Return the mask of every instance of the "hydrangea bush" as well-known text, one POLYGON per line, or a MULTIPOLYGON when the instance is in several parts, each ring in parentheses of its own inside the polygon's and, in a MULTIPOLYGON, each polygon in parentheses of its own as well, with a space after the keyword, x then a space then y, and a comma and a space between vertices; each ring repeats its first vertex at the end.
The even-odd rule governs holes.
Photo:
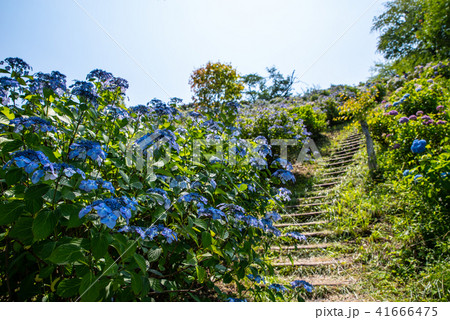
MULTIPOLYGON (((267 138, 299 136, 299 141, 308 135, 306 128, 300 124, 284 129, 287 136, 273 133, 279 129, 267 127, 266 136, 245 141, 235 121, 239 111, 239 104, 227 104, 204 115, 196 111, 180 112, 180 99, 173 98, 168 104, 155 98, 147 104, 126 108, 124 101, 128 81, 101 70, 93 70, 84 80, 67 87, 65 76, 57 72, 29 76, 30 67, 20 58, 7 58, 2 63, 0 83, 1 157, 0 183, 2 188, 0 216, 0 299, 24 301, 172 301, 213 299, 228 300, 225 289, 230 282, 236 286, 238 296, 229 299, 238 301, 244 292, 253 292, 256 300, 265 291, 272 300, 284 300, 285 286, 276 284, 255 288, 255 284, 246 275, 270 275, 274 270, 264 258, 270 241, 285 237, 272 223, 279 219, 280 202, 289 199, 289 190, 278 186, 285 183, 287 188, 295 179, 291 172, 292 166, 286 161, 267 162, 272 153, 267 138)), ((301 296, 312 288, 308 283, 292 284, 286 299, 301 296)), ((296 239, 303 239, 301 235, 294 235, 296 239)))

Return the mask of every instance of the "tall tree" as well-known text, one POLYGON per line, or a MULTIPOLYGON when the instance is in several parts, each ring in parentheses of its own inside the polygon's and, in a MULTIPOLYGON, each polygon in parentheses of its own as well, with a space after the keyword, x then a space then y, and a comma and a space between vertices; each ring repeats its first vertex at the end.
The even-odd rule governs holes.
POLYGON ((229 64, 225 64, 218 62, 215 63, 209 62, 204 66, 194 70, 190 77, 189 83, 194 94, 193 96, 193 100, 195 104, 204 108, 214 107, 219 103, 236 100, 240 99, 244 88, 244 86, 237 71, 229 64))

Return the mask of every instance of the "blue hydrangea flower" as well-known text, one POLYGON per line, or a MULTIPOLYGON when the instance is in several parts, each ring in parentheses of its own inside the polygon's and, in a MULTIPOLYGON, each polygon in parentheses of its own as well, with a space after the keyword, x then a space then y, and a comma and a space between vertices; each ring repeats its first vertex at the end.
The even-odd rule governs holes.
POLYGON ((33 129, 34 131, 49 132, 56 132, 56 127, 52 126, 50 122, 41 118, 33 116, 34 117, 30 117, 26 118, 20 117, 10 120, 10 125, 15 125, 14 132, 19 132, 23 131, 24 128, 29 129, 33 129))
POLYGON ((10 57, 5 59, 5 60, 0 62, 0 65, 7 64, 5 67, 6 70, 11 72, 15 72, 19 74, 20 75, 28 75, 28 71, 32 69, 25 61, 17 57, 15 58, 10 57))
POLYGON ((108 105, 105 109, 106 114, 114 119, 120 119, 118 120, 128 119, 130 116, 127 110, 121 108, 113 105, 108 105))
POLYGON ((251 166, 259 170, 261 170, 267 167, 267 162, 264 158, 260 157, 252 157, 251 156, 250 161, 251 166))
POLYGON ((129 87, 128 81, 122 78, 118 77, 113 77, 106 81, 104 89, 110 91, 116 91, 118 88, 120 92, 120 93, 124 94, 129 87))
POLYGON ((297 232, 288 232, 288 233, 284 235, 292 238, 293 238, 297 240, 301 240, 305 241, 307 240, 305 235, 303 235, 297 232))
POLYGON ((93 105, 98 107, 98 102, 97 100, 99 97, 94 85, 90 82, 82 81, 76 81, 75 84, 71 85, 72 90, 72 94, 85 99, 93 105))
POLYGON ((403 175, 405 177, 409 175, 410 174, 410 170, 404 170, 403 175))
POLYGON ((139 117, 146 116, 150 114, 151 110, 148 106, 142 105, 136 105, 138 106, 131 107, 129 108, 129 112, 133 114, 135 114, 139 117))
POLYGON ((277 292, 286 292, 288 289, 283 285, 274 283, 272 284, 271 284, 268 288, 272 290, 275 290, 277 292))
POLYGON ((189 116, 195 119, 204 118, 204 116, 200 113, 195 111, 191 111, 187 113, 188 115, 189 116))
POLYGON ((79 189, 80 189, 87 192, 98 189, 97 181, 88 179, 89 180, 84 180, 80 182, 79 189))
POLYGON ((213 120, 207 120, 202 123, 201 126, 206 128, 207 131, 214 132, 214 133, 223 131, 223 128, 221 123, 213 120))
POLYGON ((288 160, 280 158, 276 158, 272 163, 272 165, 277 165, 279 164, 283 169, 291 171, 292 169, 293 171, 293 167, 292 165, 288 160))
POLYGON ((241 299, 229 297, 227 300, 229 302, 247 302, 247 300, 245 299, 241 299))
POLYGON ((425 151, 426 149, 427 142, 426 141, 422 139, 423 140, 416 140, 418 139, 414 140, 412 145, 411 147, 411 151, 414 153, 421 153, 425 151))
POLYGON ((94 209, 100 218, 100 222, 108 227, 108 228, 113 229, 116 224, 117 219, 120 217, 124 218, 128 224, 129 220, 131 217, 131 212, 136 210, 137 201, 133 198, 129 198, 125 196, 118 198, 109 198, 102 200, 96 200, 91 204, 82 209, 79 213, 79 217, 81 218, 92 211, 94 209))
POLYGON ((450 176, 450 172, 443 172, 441 173, 440 174, 441 178, 445 178, 449 176, 450 176))
POLYGON ((202 203, 198 203, 197 207, 198 207, 197 213, 199 218, 202 217, 210 217, 214 220, 221 220, 223 217, 226 221, 227 219, 227 218, 226 214, 222 211, 218 209, 216 209, 212 207, 205 207, 202 203))
POLYGON ((277 194, 275 195, 275 199, 279 200, 280 201, 289 201, 291 200, 290 196, 292 193, 290 190, 283 187, 282 187, 277 190, 277 194))
POLYGON ((161 235, 164 237, 169 244, 175 241, 178 241, 178 237, 177 233, 169 228, 167 228, 160 224, 160 225, 156 226, 152 226, 144 229, 144 228, 137 226, 125 226, 118 230, 118 232, 134 232, 138 233, 143 240, 148 240, 152 241, 156 236, 161 235))
POLYGON ((71 150, 69 154, 69 159, 77 158, 80 159, 85 160, 87 155, 89 157, 94 161, 97 161, 98 165, 101 165, 102 161, 106 159, 107 154, 102 150, 101 145, 97 142, 86 140, 82 140, 72 144, 70 147, 71 150))
POLYGON ((290 284, 293 289, 304 287, 306 291, 311 292, 313 291, 314 287, 309 283, 303 280, 295 280, 290 283, 290 284))
POLYGON ((43 95, 44 89, 50 89, 61 97, 67 89, 66 84, 66 76, 57 71, 52 71, 51 74, 48 74, 40 72, 34 74, 33 78, 30 82, 29 88, 32 93, 37 94, 43 95))
POLYGON ((297 180, 295 180, 295 176, 289 171, 281 169, 279 169, 273 173, 272 176, 278 177, 283 183, 287 183, 288 181, 292 181, 293 183, 297 180))
MULTIPOLYGON (((162 189, 158 188, 152 188, 147 190, 147 193, 152 193, 161 195, 163 198, 164 203, 164 207, 166 210, 170 208, 171 204, 171 202, 166 191, 162 189)), ((163 204, 160 200, 159 198, 156 198, 157 201, 160 205, 163 204)))
POLYGON ((18 81, 12 78, 8 77, 0 77, 0 86, 5 89, 13 88, 14 87, 18 87, 19 85, 18 81))
POLYGON ((158 144, 163 143, 167 143, 172 148, 178 152, 180 152, 180 148, 176 141, 176 136, 171 130, 167 129, 158 129, 153 133, 147 134, 136 140, 136 144, 143 150, 146 155, 146 151, 149 147, 154 146, 158 147, 157 143, 158 144))
POLYGON ((65 163, 53 163, 50 165, 44 165, 43 169, 36 170, 33 174, 32 178, 32 182, 35 184, 40 181, 43 176, 45 181, 50 180, 54 180, 59 177, 61 172, 68 178, 72 177, 76 173, 80 175, 84 180, 86 177, 85 173, 80 169, 74 167, 65 163))
POLYGON ((407 117, 402 117, 399 119, 399 123, 402 124, 409 122, 409 118, 407 117))
POLYGON ((260 156, 265 158, 268 155, 272 156, 271 146, 267 144, 260 144, 256 147, 255 147, 254 151, 260 155, 260 156))
POLYGON ((273 211, 266 214, 265 218, 268 219, 270 219, 276 222, 277 221, 281 220, 282 218, 279 213, 273 211))
POLYGON ((167 106, 165 103, 158 99, 152 99, 150 103, 152 105, 151 109, 154 114, 159 117, 167 116, 169 120, 171 120, 175 118, 175 117, 179 115, 179 111, 175 108, 171 106, 167 106))
POLYGON ((189 203, 193 201, 200 202, 206 205, 208 202, 206 198, 197 193, 189 193, 184 195, 178 199, 178 202, 185 202, 189 203))
POLYGON ((14 153, 11 160, 5 164, 4 169, 5 169, 11 165, 11 163, 15 163, 17 167, 22 168, 29 174, 32 174, 41 164, 45 168, 47 168, 54 171, 53 164, 49 161, 48 157, 44 155, 41 151, 26 150, 24 151, 19 151, 14 153))
POLYGON ((253 274, 249 274, 248 276, 247 274, 247 278, 252 281, 258 283, 259 283, 263 282, 265 285, 265 279, 259 275, 255 276, 253 274))
POLYGON ((92 80, 97 79, 101 82, 106 82, 112 78, 113 78, 113 74, 100 69, 94 69, 86 76, 86 80, 92 80))
POLYGON ((424 175, 418 174, 414 176, 414 181, 416 181, 424 177, 422 176, 424 175))
POLYGON ((216 207, 223 211, 231 212, 236 213, 240 213, 245 214, 245 209, 240 206, 234 204, 230 204, 222 203, 216 207))

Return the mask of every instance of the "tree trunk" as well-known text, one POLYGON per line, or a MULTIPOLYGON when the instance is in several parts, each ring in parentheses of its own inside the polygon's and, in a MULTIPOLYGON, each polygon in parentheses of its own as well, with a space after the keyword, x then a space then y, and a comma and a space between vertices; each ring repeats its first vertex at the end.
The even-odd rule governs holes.
POLYGON ((359 122, 366 139, 366 147, 368 155, 368 160, 369 172, 374 173, 378 168, 376 156, 373 143, 366 120, 360 120, 359 122))

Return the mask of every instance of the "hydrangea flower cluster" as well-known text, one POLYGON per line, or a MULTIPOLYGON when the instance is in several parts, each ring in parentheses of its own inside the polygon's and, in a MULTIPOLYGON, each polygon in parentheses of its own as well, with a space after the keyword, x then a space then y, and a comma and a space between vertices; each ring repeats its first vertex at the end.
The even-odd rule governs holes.
POLYGON ((108 105, 105 109, 106 114, 113 118, 114 119, 120 119, 118 120, 128 119, 130 116, 127 110, 121 108, 113 105, 108 105))
POLYGON ((93 161, 97 161, 98 165, 101 165, 102 161, 106 159, 107 154, 102 150, 101 145, 97 142, 92 141, 88 140, 82 140, 72 144, 70 147, 71 150, 69 154, 69 159, 77 158, 82 160, 86 160, 86 156, 90 157, 93 161))
POLYGON ((166 191, 162 189, 158 188, 152 188, 147 190, 147 193, 150 193, 157 194, 163 197, 163 199, 164 203, 161 202, 159 198, 156 198, 157 202, 161 205, 164 204, 164 207, 166 210, 170 208, 171 204, 171 202, 166 191))
POLYGON ((100 186, 108 191, 113 194, 115 193, 115 189, 112 184, 111 182, 103 180, 104 179, 98 178, 100 179, 92 180, 90 179, 81 181, 80 186, 79 184, 79 189, 84 191, 89 192, 93 190, 97 190, 100 186))
POLYGON ((36 183, 40 181, 43 176, 45 181, 49 180, 53 180, 57 179, 62 172, 68 178, 72 177, 76 173, 80 175, 84 180, 86 177, 85 173, 80 169, 74 167, 65 163, 53 163, 50 165, 45 165, 42 169, 35 171, 32 177, 32 183, 36 184, 36 183))
POLYGON ((293 238, 297 240, 305 241, 307 240, 305 235, 303 235, 297 232, 288 232, 288 233, 284 235, 292 238, 293 238))
POLYGON ((423 139, 421 140, 415 139, 417 140, 414 140, 412 145, 411 147, 411 151, 414 153, 421 153, 425 151, 426 149, 427 142, 424 140, 423 139))
POLYGON ((204 197, 199 194, 194 192, 195 193, 189 193, 182 196, 178 199, 178 202, 185 202, 190 203, 194 201, 198 203, 203 203, 205 206, 208 202, 208 200, 204 197))
POLYGON ((36 73, 33 78, 30 82, 30 91, 35 94, 43 95, 44 89, 50 89, 56 93, 61 96, 65 93, 67 89, 66 84, 66 76, 57 71, 52 71, 51 74, 48 74, 40 72, 36 73))
POLYGON ((312 292, 314 288, 311 284, 303 280, 295 280, 290 283, 290 284, 293 289, 301 288, 302 287, 308 292, 312 292))
POLYGON ((55 171, 53 164, 49 161, 48 157, 44 155, 41 151, 27 150, 23 151, 19 151, 14 153, 11 160, 7 162, 3 168, 5 169, 13 163, 20 168, 24 168, 25 172, 29 174, 33 174, 32 182, 36 183, 40 180, 41 176, 39 178, 34 175, 35 170, 41 165, 44 169, 49 170, 53 172, 55 171))
POLYGON ((47 132, 55 132, 57 131, 55 127, 51 125, 52 124, 48 121, 39 117, 29 117, 28 118, 20 117, 10 120, 10 125, 15 125, 14 132, 21 132, 25 129, 23 128, 29 129, 33 129, 34 131, 47 132))
POLYGON ((20 75, 28 75, 28 71, 32 70, 31 66, 30 66, 23 60, 19 58, 15 57, 15 58, 10 57, 5 59, 5 60, 0 62, 0 66, 6 63, 5 70, 18 73, 20 75))
POLYGON ((123 95, 129 87, 128 81, 122 78, 118 77, 114 77, 112 73, 99 69, 92 70, 86 77, 86 80, 92 80, 96 79, 100 81, 102 86, 102 90, 114 91, 118 88, 123 95))
POLYGON ((296 180, 294 175, 289 171, 283 169, 279 169, 273 173, 272 176, 277 177, 285 184, 289 181, 291 181, 294 183, 296 180))
POLYGON ((228 221, 226 214, 222 211, 218 209, 211 207, 205 207, 201 202, 197 204, 198 209, 197 212, 199 218, 202 217, 210 217, 214 220, 220 220, 223 218, 228 221))
POLYGON ((291 171, 293 168, 292 164, 286 159, 280 158, 276 158, 272 163, 272 165, 280 165, 283 169, 291 171))
POLYGON ((151 110, 148 106, 142 105, 136 105, 138 106, 131 107, 129 108, 129 112, 133 114, 136 114, 138 117, 139 118, 143 116, 146 116, 150 114, 151 110))
POLYGON ((252 281, 257 283, 261 283, 261 282, 265 284, 266 283, 264 277, 259 276, 261 275, 254 276, 253 274, 249 274, 248 276, 247 274, 247 278, 252 281))
POLYGON ((270 285, 269 286, 268 288, 272 290, 275 290, 277 292, 281 292, 283 293, 289 290, 283 285, 274 283, 270 285))
POLYGON ((152 105, 151 110, 157 117, 167 116, 169 120, 173 120, 175 117, 179 115, 179 111, 175 108, 171 106, 169 106, 165 103, 158 99, 153 99, 148 103, 152 105))
POLYGON ((160 224, 160 225, 156 226, 152 226, 148 228, 145 228, 137 226, 125 226, 118 230, 118 232, 135 232, 140 235, 143 240, 147 240, 152 241, 157 235, 162 235, 170 245, 174 241, 178 241, 178 236, 176 232, 169 228, 167 228, 160 224))
POLYGON ((97 100, 99 97, 95 89, 95 87, 91 82, 81 81, 77 81, 72 85, 71 86, 72 90, 71 92, 72 94, 80 97, 85 99, 93 105, 98 107, 98 102, 97 100))
POLYGON ((171 130, 167 129, 158 129, 153 133, 144 135, 135 142, 143 151, 144 149, 144 155, 148 154, 146 153, 147 149, 152 146, 156 146, 158 149, 160 142, 168 143, 170 147, 177 151, 179 154, 180 148, 176 140, 176 136, 171 130))
POLYGON ((100 222, 108 227, 108 228, 112 229, 114 228, 119 217, 125 218, 127 225, 131 216, 131 211, 137 211, 136 205, 138 205, 136 199, 132 198, 131 199, 125 196, 123 196, 119 198, 109 198, 102 200, 96 200, 91 204, 82 209, 79 213, 79 217, 82 218, 93 210, 95 210, 97 214, 100 218, 100 222))

